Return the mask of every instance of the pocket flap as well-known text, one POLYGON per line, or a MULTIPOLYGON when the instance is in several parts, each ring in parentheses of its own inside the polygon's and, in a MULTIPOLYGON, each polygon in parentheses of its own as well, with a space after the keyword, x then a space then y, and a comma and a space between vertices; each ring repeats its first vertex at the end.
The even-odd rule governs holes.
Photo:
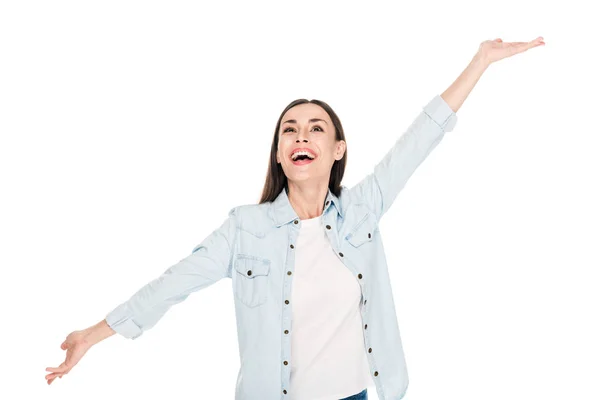
POLYGON ((374 232, 377 227, 377 223, 375 217, 371 213, 367 213, 357 224, 346 237, 346 238, 354 247, 358 247, 365 243, 373 240, 374 232))
POLYGON ((239 273, 243 275, 247 278, 253 278, 256 276, 265 276, 269 274, 270 266, 270 260, 263 258, 255 256, 244 254, 237 254, 235 262, 235 270, 239 273))

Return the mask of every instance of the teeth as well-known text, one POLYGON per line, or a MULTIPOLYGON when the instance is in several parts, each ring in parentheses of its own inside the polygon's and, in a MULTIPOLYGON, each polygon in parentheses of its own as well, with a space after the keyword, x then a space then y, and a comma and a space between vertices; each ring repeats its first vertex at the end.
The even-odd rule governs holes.
POLYGON ((315 157, 310 153, 306 151, 300 151, 292 154, 292 160, 295 161, 299 155, 305 155, 309 157, 310 159, 314 159, 315 157))

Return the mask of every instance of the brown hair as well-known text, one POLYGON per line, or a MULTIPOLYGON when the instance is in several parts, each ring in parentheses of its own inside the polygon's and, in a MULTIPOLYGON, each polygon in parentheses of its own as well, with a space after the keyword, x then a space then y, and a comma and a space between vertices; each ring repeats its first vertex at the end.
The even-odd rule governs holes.
MULTIPOLYGON (((288 191, 288 181, 281 164, 277 163, 277 151, 279 139, 279 132, 281 120, 286 112, 293 107, 300 104, 311 103, 318 105, 327 112, 335 128, 336 141, 345 140, 345 136, 341 122, 337 115, 329 105, 323 101, 317 100, 298 99, 291 102, 282 112, 277 122, 272 143, 269 164, 265 182, 259 204, 274 201, 284 188, 288 191)), ((329 187, 332 193, 339 197, 341 193, 341 183, 345 170, 347 159, 347 148, 342 158, 334 161, 330 174, 329 187)))

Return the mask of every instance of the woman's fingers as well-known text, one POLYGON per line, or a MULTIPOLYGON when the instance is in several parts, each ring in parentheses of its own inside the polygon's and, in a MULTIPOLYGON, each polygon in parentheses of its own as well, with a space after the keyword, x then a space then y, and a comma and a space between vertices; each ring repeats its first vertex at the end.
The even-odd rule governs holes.
POLYGON ((62 373, 66 371, 70 368, 65 361, 57 367, 48 367, 47 366, 46 371, 62 373))
POLYGON ((545 44, 542 36, 541 36, 529 42, 518 42, 524 44, 529 46, 527 47, 534 47, 545 44))
POLYGON ((62 372, 67 369, 67 368, 64 362, 62 364, 57 367, 48 367, 47 366, 46 371, 55 372, 62 372))
POLYGON ((48 385, 52 383, 58 376, 58 378, 62 378, 62 376, 66 374, 63 373, 54 373, 46 375, 47 383, 48 385))
POLYGON ((529 49, 537 46, 543 43, 536 40, 537 41, 527 42, 518 42, 502 43, 508 46, 508 50, 511 54, 512 55, 516 54, 521 53, 529 49))
POLYGON ((46 371, 50 371, 51 373, 46 375, 45 378, 46 379, 48 384, 52 383, 53 380, 57 378, 57 377, 62 378, 62 376, 70 372, 71 368, 64 363, 60 366, 55 368, 54 367, 50 367, 46 368, 46 371))
MULTIPOLYGON (((50 385, 56 378, 56 376, 52 378, 47 381, 47 384, 50 385)), ((59 378, 62 378, 62 375, 60 375, 59 378)))

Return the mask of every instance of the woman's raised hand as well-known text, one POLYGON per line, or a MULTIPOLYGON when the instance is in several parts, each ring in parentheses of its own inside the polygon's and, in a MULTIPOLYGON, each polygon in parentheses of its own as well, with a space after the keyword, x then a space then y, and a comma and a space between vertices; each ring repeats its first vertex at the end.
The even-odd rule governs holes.
POLYGON ((48 385, 50 385, 56 377, 61 377, 66 374, 74 367, 93 344, 86 339, 86 333, 85 329, 80 331, 75 331, 69 334, 61 345, 61 349, 66 350, 66 357, 64 362, 57 367, 49 367, 45 369, 51 373, 45 376, 48 385))
POLYGON ((545 45, 544 39, 541 36, 529 42, 503 42, 502 39, 498 38, 494 40, 488 40, 481 43, 479 49, 479 53, 482 57, 489 64, 494 62, 511 56, 541 45, 545 45))

